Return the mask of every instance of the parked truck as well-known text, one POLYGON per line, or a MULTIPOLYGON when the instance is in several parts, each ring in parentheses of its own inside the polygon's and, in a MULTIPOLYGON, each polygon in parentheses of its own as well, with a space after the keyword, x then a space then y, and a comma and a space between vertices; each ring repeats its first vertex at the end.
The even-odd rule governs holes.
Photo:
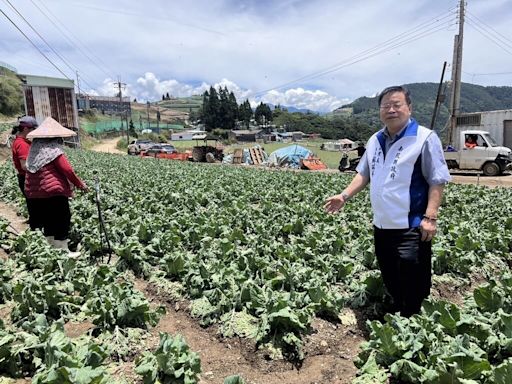
POLYGON ((455 138, 458 136, 460 131, 473 130, 480 130, 489 132, 498 144, 505 147, 512 148, 512 109, 506 110, 482 111, 480 112, 464 113, 457 117, 457 121, 455 129, 453 133, 455 138))
POLYGON ((444 154, 447 164, 450 169, 470 170, 477 170, 481 171, 488 176, 495 176, 499 175, 512 164, 512 149, 498 145, 489 132, 482 130, 457 130, 452 146, 447 147, 444 154))

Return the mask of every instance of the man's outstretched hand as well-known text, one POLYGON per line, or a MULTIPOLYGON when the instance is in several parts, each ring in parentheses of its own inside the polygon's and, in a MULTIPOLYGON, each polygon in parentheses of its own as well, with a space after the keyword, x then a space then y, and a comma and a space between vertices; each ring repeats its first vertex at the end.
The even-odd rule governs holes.
POLYGON ((324 208, 327 213, 335 213, 339 211, 345 204, 345 200, 342 194, 338 194, 332 196, 327 199, 324 205, 324 208))

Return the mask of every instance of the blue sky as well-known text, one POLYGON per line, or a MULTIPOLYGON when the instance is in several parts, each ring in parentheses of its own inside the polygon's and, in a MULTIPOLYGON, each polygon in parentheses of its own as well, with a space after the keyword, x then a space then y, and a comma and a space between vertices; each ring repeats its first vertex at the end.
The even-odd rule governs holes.
MULTIPOLYGON (((234 91, 240 103, 247 97, 254 105, 260 101, 322 111, 329 111, 360 96, 371 96, 388 85, 415 82, 439 82, 443 61, 452 62, 453 37, 457 32, 457 1, 429 0, 412 0, 408 2, 366 0, 354 1, 343 0, 277 1, 194 0, 180 1, 147 0, 143 2, 123 0, 2 0, 0 7, 59 69, 50 64, 4 16, 0 14, 0 60, 17 68, 18 72, 75 79, 78 70, 83 89, 93 94, 114 94, 112 83, 119 77, 127 86, 126 93, 142 101, 159 99, 164 92, 180 97, 201 93, 211 85, 223 85, 234 91), (51 46, 46 45, 11 6, 9 1, 51 46)), ((512 23, 508 20, 512 12, 512 2, 505 0, 467 0, 462 81, 485 85, 512 85, 512 23)), ((451 64, 446 73, 450 78, 451 64)))

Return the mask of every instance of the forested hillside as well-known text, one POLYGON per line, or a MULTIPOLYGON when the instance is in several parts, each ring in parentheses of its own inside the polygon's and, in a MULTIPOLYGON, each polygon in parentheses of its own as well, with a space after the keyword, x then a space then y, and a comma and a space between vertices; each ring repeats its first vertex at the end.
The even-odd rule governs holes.
MULTIPOLYGON (((473 112, 493 110, 508 109, 512 109, 512 87, 504 86, 499 87, 493 86, 486 87, 467 83, 463 83, 461 89, 461 98, 460 109, 462 113, 467 112, 473 112)), ((413 103, 413 116, 423 125, 430 126, 438 87, 438 83, 414 83, 404 85, 410 90, 413 103)), ((377 97, 362 97, 357 99, 352 103, 342 107, 353 107, 354 118, 371 125, 379 125, 379 113, 377 103, 377 97)), ((442 129, 447 121, 448 115, 448 108, 450 91, 450 87, 446 87, 444 92, 447 96, 444 102, 441 106, 435 128, 442 129)))
POLYGON ((20 113, 23 108, 23 98, 21 86, 21 82, 15 73, 3 67, 0 67, 0 114, 8 116, 12 116, 20 113))

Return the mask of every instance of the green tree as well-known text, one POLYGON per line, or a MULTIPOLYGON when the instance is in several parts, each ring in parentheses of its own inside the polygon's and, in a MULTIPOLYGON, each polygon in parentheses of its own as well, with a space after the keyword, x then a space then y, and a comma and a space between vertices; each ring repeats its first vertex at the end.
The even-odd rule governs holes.
POLYGON ((206 118, 208 112, 209 106, 208 108, 209 100, 209 93, 210 92, 206 91, 202 94, 203 100, 202 107, 199 113, 199 117, 202 123, 205 124, 206 118))
POLYGON ((256 120, 258 124, 263 124, 263 120, 267 123, 273 121, 273 116, 270 107, 262 102, 260 102, 255 111, 255 120, 256 120))
POLYGON ((21 82, 17 78, 8 76, 0 76, 0 113, 6 115, 10 116, 18 114, 22 111, 23 107, 23 95, 21 86, 21 82))
POLYGON ((204 122, 206 131, 210 131, 219 126, 220 116, 220 102, 217 90, 211 85, 209 92, 208 101, 205 110, 204 122))
POLYGON ((253 112, 249 101, 247 99, 239 106, 238 111, 238 117, 239 121, 243 122, 244 126, 247 128, 249 127, 251 118, 253 117, 253 112))
POLYGON ((230 114, 228 102, 228 91, 226 87, 222 88, 219 88, 219 111, 217 125, 216 127, 225 129, 228 128, 230 118, 230 114))
POLYGON ((138 136, 136 132, 134 124, 132 119, 130 119, 129 124, 129 135, 133 137, 137 138, 138 136))
POLYGON ((235 96, 233 92, 230 92, 228 98, 228 108, 227 108, 229 112, 229 129, 234 129, 236 125, 236 121, 239 119, 238 112, 238 104, 235 96))

